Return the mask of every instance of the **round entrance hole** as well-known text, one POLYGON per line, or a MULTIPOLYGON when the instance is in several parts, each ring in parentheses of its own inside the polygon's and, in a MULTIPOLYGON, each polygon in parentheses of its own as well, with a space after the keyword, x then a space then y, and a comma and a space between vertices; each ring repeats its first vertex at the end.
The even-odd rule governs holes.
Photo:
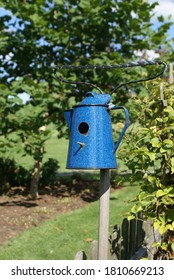
POLYGON ((86 135, 87 135, 89 129, 89 125, 85 122, 81 122, 83 123, 80 123, 78 129, 81 134, 86 135))

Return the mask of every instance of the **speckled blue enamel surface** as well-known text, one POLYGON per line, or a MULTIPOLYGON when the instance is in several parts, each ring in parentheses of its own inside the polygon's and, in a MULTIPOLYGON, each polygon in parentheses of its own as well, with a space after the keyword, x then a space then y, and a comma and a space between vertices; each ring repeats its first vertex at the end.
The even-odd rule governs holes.
POLYGON ((109 103, 110 99, 111 101, 111 96, 108 94, 98 94, 94 92, 89 92, 85 95, 87 96, 81 101, 80 105, 103 105, 109 103))
POLYGON ((116 158, 114 151, 114 143, 112 135, 112 129, 110 115, 107 104, 111 98, 109 94, 98 94, 91 92, 93 93, 88 93, 84 100, 77 106, 76 106, 71 110, 67 110, 65 114, 70 132, 70 138, 68 155, 67 164, 67 168, 72 169, 110 169, 117 168, 116 158), (86 122, 89 127, 87 134, 79 133, 79 125, 86 122))
POLYGON ((70 129, 70 138, 68 155, 67 164, 67 168, 74 169, 100 169, 115 168, 117 167, 115 154, 114 153, 114 144, 112 134, 112 129, 109 111, 107 110, 107 106, 84 106, 82 105, 73 109, 72 119, 70 129), (83 122, 88 123, 89 129, 87 135, 85 135, 79 132, 79 125, 83 122), (83 147, 77 142, 84 143, 83 147))

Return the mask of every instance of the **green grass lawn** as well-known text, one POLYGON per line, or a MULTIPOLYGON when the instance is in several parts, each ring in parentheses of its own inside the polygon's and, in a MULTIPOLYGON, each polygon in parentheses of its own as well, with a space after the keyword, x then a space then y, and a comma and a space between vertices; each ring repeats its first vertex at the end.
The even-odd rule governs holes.
POLYGON ((58 160, 59 162, 60 167, 60 171, 65 171, 66 169, 66 164, 68 149, 69 140, 62 138, 63 139, 58 139, 57 137, 57 133, 58 132, 54 131, 53 132, 51 139, 48 140, 46 144, 46 153, 44 157, 44 161, 46 161, 49 159, 47 158, 52 158, 58 160))
MULTIPOLYGON (((97 239, 98 231, 98 216, 99 202, 97 201, 82 208, 62 215, 52 220, 45 222, 34 228, 27 230, 12 240, 4 246, 0 246, 0 259, 37 259, 41 260, 45 259, 58 260, 69 260, 73 259, 78 250, 84 250, 87 254, 90 247, 90 243, 84 241, 89 238, 93 240, 97 239)), ((112 232, 113 226, 118 223, 121 224, 122 219, 125 212, 130 210, 131 203, 127 203, 138 193, 138 186, 128 186, 111 193, 110 206, 110 232, 112 232)))

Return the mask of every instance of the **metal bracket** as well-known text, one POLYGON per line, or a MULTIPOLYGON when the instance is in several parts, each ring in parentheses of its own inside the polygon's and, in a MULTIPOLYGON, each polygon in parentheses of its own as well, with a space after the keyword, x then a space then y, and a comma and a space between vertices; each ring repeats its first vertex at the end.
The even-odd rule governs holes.
POLYGON ((122 83, 114 88, 110 93, 112 93, 119 89, 121 87, 130 84, 135 83, 142 82, 154 79, 160 76, 165 72, 167 68, 167 64, 165 62, 159 61, 153 61, 145 60, 147 61, 131 62, 126 64, 106 65, 68 65, 58 66, 56 67, 54 72, 57 79, 62 82, 77 85, 84 85, 89 86, 95 88, 101 93, 103 93, 103 91, 96 85, 91 83, 85 82, 74 82, 63 78, 58 75, 57 76, 57 71, 66 70, 91 70, 98 69, 103 70, 122 69, 126 68, 137 67, 154 66, 163 65, 163 66, 162 70, 155 75, 145 78, 137 80, 132 80, 128 82, 122 83))

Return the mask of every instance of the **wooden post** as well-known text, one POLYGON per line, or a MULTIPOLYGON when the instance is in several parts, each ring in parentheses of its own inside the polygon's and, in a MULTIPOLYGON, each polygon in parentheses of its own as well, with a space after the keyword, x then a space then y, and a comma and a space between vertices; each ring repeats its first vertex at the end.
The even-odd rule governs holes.
POLYGON ((174 80, 173 73, 173 63, 170 63, 169 70, 169 84, 173 84, 174 80))
POLYGON ((98 239, 98 260, 107 260, 108 258, 108 249, 109 229, 109 216, 110 188, 110 170, 108 169, 101 169, 100 172, 100 191, 99 210, 99 220, 98 239))

